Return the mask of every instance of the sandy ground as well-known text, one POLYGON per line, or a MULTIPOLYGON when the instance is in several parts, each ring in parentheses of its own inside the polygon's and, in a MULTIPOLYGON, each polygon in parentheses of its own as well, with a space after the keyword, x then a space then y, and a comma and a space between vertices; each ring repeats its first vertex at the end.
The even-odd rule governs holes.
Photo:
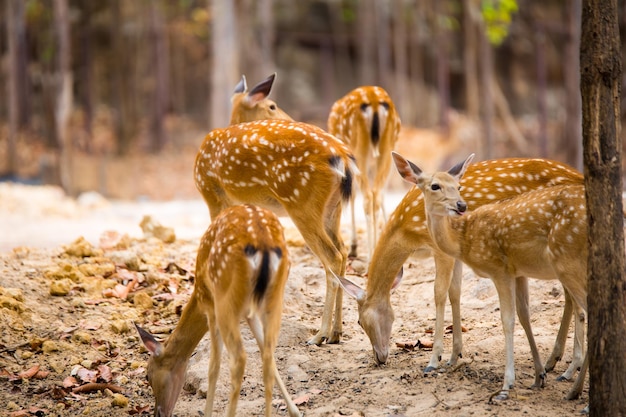
MULTIPOLYGON (((198 241, 209 222, 208 212, 200 200, 163 203, 141 202, 109 202, 92 193, 74 201, 53 188, 0 184, 0 313, 3 330, 0 340, 0 416, 116 416, 152 414, 153 397, 144 375, 148 355, 131 325, 135 320, 164 340, 175 326, 181 310, 193 288, 193 269, 198 241), (172 244, 144 235, 139 224, 145 214, 175 231, 177 238, 172 244), (126 299, 110 295, 110 289, 136 280, 137 284, 126 299), (51 295, 51 291, 60 281, 69 284, 67 294, 51 295), (105 389, 87 389, 89 381, 106 384, 105 389), (79 247, 92 253, 71 253, 79 247), (87 242, 73 244, 81 235, 87 242)), ((392 297, 396 315, 388 364, 375 366, 369 340, 357 323, 356 302, 346 297, 344 301, 344 338, 340 345, 306 346, 305 341, 318 329, 326 282, 319 261, 309 252, 292 226, 285 221, 292 264, 286 291, 283 321, 276 354, 279 370, 304 416, 547 416, 578 415, 588 401, 588 387, 578 401, 563 400, 572 383, 555 381, 566 368, 571 357, 571 333, 563 362, 548 377, 545 389, 529 390, 534 378, 529 348, 521 326, 516 325, 515 344, 517 383, 514 399, 493 405, 488 400, 501 386, 504 366, 503 335, 500 327, 497 294, 491 282, 464 269, 462 313, 465 328, 463 357, 454 369, 444 367, 429 376, 422 374, 432 352, 418 349, 408 351, 395 346, 399 342, 431 340, 435 311, 433 297, 434 261, 409 259, 405 266, 405 280, 392 297)), ((531 307, 533 330, 545 361, 552 348, 564 302, 559 283, 531 281, 531 307)), ((201 416, 205 399, 208 340, 205 336, 190 364, 186 385, 175 410, 177 416, 201 416)), ((244 330, 248 361, 237 415, 263 415, 263 387, 258 350, 248 330, 244 330)), ((223 415, 228 401, 229 379, 225 353, 214 409, 217 415, 223 415)), ((277 388, 274 415, 285 415, 277 388)), ((445 336, 445 361, 451 352, 452 334, 445 336)), ((364 285, 366 276, 350 275, 353 280, 364 285)), ((353 262, 356 270, 368 262, 364 258, 353 262)), ((401 194, 386 201, 393 208, 401 194)), ((343 233, 347 241, 349 222, 345 221, 343 233)), ((452 322, 449 306, 446 312, 447 325, 452 322)), ((365 238, 362 225, 360 238, 364 248, 365 238)))

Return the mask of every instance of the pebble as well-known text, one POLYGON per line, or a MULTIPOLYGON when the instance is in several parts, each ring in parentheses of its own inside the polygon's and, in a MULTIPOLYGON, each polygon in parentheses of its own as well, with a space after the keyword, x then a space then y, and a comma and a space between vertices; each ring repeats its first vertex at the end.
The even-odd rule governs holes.
POLYGON ((111 330, 117 334, 121 334, 126 333, 130 331, 130 328, 127 321, 123 320, 118 320, 111 322, 111 330))
POLYGON ((112 406, 119 407, 127 407, 129 403, 129 399, 123 395, 118 393, 114 393, 112 397, 112 403, 111 401, 112 406))
POLYGON ((47 340, 43 342, 42 347, 42 351, 47 354, 54 352, 59 351, 59 345, 55 342, 51 340, 47 340))
POLYGON ((72 286, 72 282, 68 279, 64 279, 58 280, 52 282, 50 286, 50 295, 55 296, 63 296, 67 295, 70 291, 72 286))
POLYGON ((153 302, 152 298, 146 293, 144 292, 140 292, 136 294, 135 294, 133 298, 133 302, 135 306, 144 310, 145 310, 149 309, 153 307, 153 302))

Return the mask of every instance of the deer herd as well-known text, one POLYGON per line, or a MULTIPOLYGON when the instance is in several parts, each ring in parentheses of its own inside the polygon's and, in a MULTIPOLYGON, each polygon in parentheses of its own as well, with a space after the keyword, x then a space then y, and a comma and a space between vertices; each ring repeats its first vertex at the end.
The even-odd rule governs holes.
POLYGON ((356 299, 360 325, 370 339, 376 364, 387 363, 393 322, 392 292, 401 282, 404 264, 410 256, 433 256, 436 269, 434 284, 436 315, 432 355, 423 372, 428 373, 438 368, 443 354, 444 316, 446 296, 451 301, 453 342, 449 365, 455 365, 462 352, 462 333, 460 305, 462 264, 468 265, 478 276, 491 278, 498 295, 505 342, 505 369, 502 388, 495 399, 506 400, 515 382, 513 333, 516 313, 528 339, 535 369, 534 388, 544 387, 546 374, 561 358, 574 310, 574 351, 570 367, 558 378, 570 380, 580 370, 567 398, 576 398, 581 394, 588 362, 584 350, 584 323, 587 303, 586 263, 588 247, 583 176, 572 168, 551 160, 532 158, 509 158, 472 163, 473 155, 446 171, 427 173, 394 151, 401 122, 388 92, 377 86, 360 86, 335 102, 331 109, 326 130, 294 120, 268 98, 275 78, 275 73, 249 91, 244 76, 233 92, 230 126, 210 131, 199 148, 194 167, 194 181, 209 209, 212 221, 202 239, 197 253, 194 290, 171 337, 162 344, 138 325, 137 330, 150 355, 146 372, 156 400, 154 416, 171 417, 185 378, 188 361, 205 332, 210 331, 210 358, 205 416, 211 416, 223 346, 228 350, 231 388, 226 416, 235 416, 246 360, 239 323, 245 320, 258 344, 262 360, 266 416, 271 416, 273 383, 277 383, 291 417, 301 415, 277 370, 274 354, 281 320, 284 288, 290 270, 289 252, 278 216, 288 215, 313 253, 319 258, 326 274, 326 295, 319 331, 308 340, 309 345, 341 342, 343 292, 356 299), (559 280, 565 291, 565 309, 552 354, 544 366, 535 343, 530 321, 528 278, 559 280), (361 191, 367 227, 368 280, 364 289, 345 277, 348 258, 358 254, 355 214, 355 182, 361 191), (384 189, 393 162, 402 179, 414 185, 387 219, 383 203, 384 189), (351 204, 352 232, 349 254, 340 232, 342 209, 347 202, 351 204))

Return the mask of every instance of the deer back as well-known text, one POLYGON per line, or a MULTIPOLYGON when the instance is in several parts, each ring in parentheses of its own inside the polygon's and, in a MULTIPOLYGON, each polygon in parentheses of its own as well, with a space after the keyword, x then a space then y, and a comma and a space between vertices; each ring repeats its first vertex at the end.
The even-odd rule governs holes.
POLYGON ((195 163, 195 183, 209 205, 213 218, 223 207, 239 203, 251 203, 282 213, 281 208, 305 208, 314 203, 324 208, 332 196, 345 198, 350 195, 352 176, 355 171, 354 160, 347 146, 321 129, 305 123, 277 120, 264 120, 235 125, 211 131, 203 141, 195 163))

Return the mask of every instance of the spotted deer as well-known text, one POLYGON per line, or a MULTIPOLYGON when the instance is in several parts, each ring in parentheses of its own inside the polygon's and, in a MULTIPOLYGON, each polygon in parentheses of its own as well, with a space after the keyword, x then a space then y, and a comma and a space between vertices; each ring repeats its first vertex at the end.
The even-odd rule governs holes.
MULTIPOLYGON (((436 271, 434 283, 434 294, 436 310, 433 351, 424 372, 429 373, 438 368, 443 352, 445 303, 448 296, 451 304, 453 327, 453 340, 452 353, 447 365, 454 366, 462 353, 462 332, 460 307, 462 263, 440 250, 432 239, 427 226, 423 194, 419 187, 415 186, 410 189, 391 215, 382 232, 369 264, 367 284, 365 290, 346 278, 341 278, 342 285, 348 294, 357 299, 359 323, 369 338, 372 345, 375 360, 378 364, 387 362, 394 315, 391 300, 391 293, 401 282, 403 265, 411 255, 420 258, 434 256, 436 271)), ((461 191, 469 206, 475 208, 498 201, 508 199, 531 190, 567 184, 583 184, 583 176, 572 168, 558 162, 544 159, 510 158, 478 162, 469 166, 460 183, 462 187, 461 191)), ((566 308, 554 351, 546 365, 551 369, 561 359, 571 317, 571 307, 566 296, 566 308)), ((574 346, 574 357, 568 369, 560 378, 567 379, 583 364, 582 339, 584 332, 584 322, 576 320, 576 336, 574 346)), ((521 288, 526 284, 519 282, 521 288)))
MULTIPOLYGON (((535 387, 543 387, 545 372, 538 355, 530 325, 526 292, 521 298, 519 292, 527 289, 526 278, 522 280, 525 284, 520 288, 520 277, 531 277, 546 280, 558 279, 567 291, 576 305, 587 312, 587 256, 588 250, 585 193, 583 185, 562 185, 532 190, 510 199, 487 204, 467 213, 467 204, 460 194, 460 182, 474 155, 445 172, 426 174, 417 166, 394 152, 394 162, 402 178, 416 185, 422 191, 428 228, 435 245, 444 253, 470 266, 477 275, 490 278, 497 290, 505 339, 506 364, 502 389, 495 399, 506 400, 515 380, 514 359, 514 330, 516 309, 533 351, 535 370, 535 387)), ((579 378, 567 398, 577 398, 581 391, 588 362, 585 357, 579 378)), ((516 175, 533 177, 534 172, 520 169, 516 175)), ((499 182, 494 175, 489 182, 499 182)))
POLYGON ((195 184, 209 207, 211 218, 215 218, 221 211, 230 206, 241 203, 255 204, 273 211, 279 215, 288 215, 298 229, 309 248, 320 258, 326 273, 326 295, 320 331, 309 340, 309 344, 336 343, 340 341, 342 329, 342 300, 343 292, 331 272, 342 275, 346 269, 347 254, 340 233, 340 224, 343 202, 351 197, 353 176, 358 173, 352 154, 345 144, 318 127, 303 123, 281 120, 265 120, 253 122, 242 123, 211 131, 204 140, 195 161, 195 184))
POLYGON ((300 416, 298 409, 292 400, 277 370, 274 354, 280 328, 284 291, 289 269, 289 260, 281 224, 272 212, 250 205, 239 205, 225 210, 215 218, 201 240, 196 261, 196 277, 194 290, 182 313, 179 323, 167 341, 163 345, 145 330, 136 325, 142 341, 151 354, 147 368, 147 376, 156 400, 154 416, 170 417, 184 382, 187 365, 193 352, 205 333, 209 330, 211 344, 207 396, 204 416, 211 416, 224 344, 229 354, 231 388, 226 416, 234 417, 243 379, 246 358, 239 321, 246 320, 257 342, 262 357, 265 392, 265 416, 271 416, 273 386, 276 382, 286 402, 290 417, 300 416))
MULTIPOLYGON (((353 90, 335 102, 332 107, 328 119, 328 132, 335 136, 347 144, 353 152, 356 158, 357 165, 361 173, 358 179, 359 187, 363 197, 363 206, 366 217, 368 242, 368 255, 370 258, 377 240, 378 228, 378 213, 382 212, 384 221, 386 221, 383 198, 384 190, 391 167, 391 152, 394 148, 398 138, 401 123, 393 102, 386 91, 382 88, 377 86, 362 86, 353 90)), ((349 256, 357 257, 357 234, 355 217, 354 196, 350 201, 352 225, 352 238, 349 256)))
POLYGON ((246 80, 244 74, 235 88, 231 101, 231 112, 230 125, 258 120, 269 119, 294 120, 281 109, 280 109, 274 101, 268 98, 277 74, 274 73, 248 91, 246 80))

